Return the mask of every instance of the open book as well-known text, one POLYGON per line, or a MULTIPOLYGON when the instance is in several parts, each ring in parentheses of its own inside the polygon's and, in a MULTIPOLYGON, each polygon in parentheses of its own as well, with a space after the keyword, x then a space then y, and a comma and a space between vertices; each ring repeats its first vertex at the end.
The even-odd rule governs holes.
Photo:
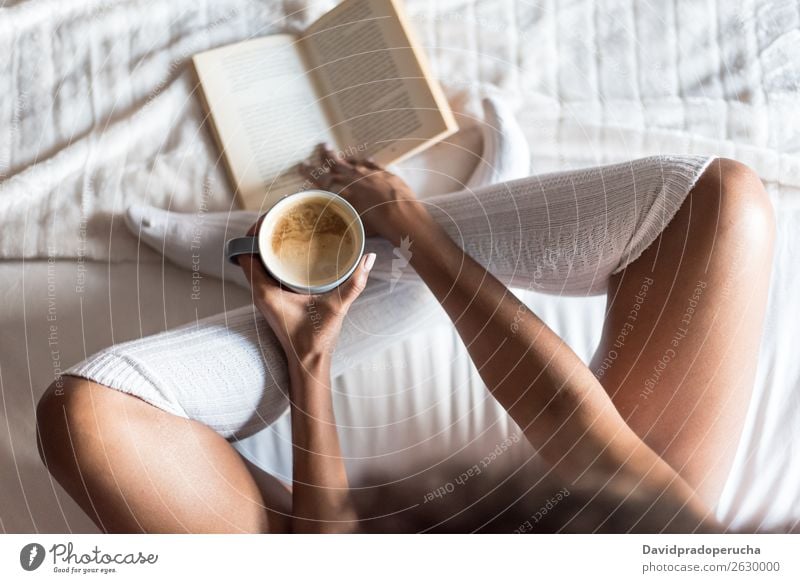
POLYGON ((265 210, 284 195, 304 188, 305 180, 297 170, 297 163, 309 157, 316 143, 327 142, 346 155, 375 158, 378 163, 389 164, 422 150, 456 131, 457 124, 438 84, 431 76, 423 52, 410 36, 407 20, 397 0, 345 0, 308 27, 302 35, 281 34, 255 39, 200 53, 193 58, 207 112, 240 205, 246 209, 265 210))

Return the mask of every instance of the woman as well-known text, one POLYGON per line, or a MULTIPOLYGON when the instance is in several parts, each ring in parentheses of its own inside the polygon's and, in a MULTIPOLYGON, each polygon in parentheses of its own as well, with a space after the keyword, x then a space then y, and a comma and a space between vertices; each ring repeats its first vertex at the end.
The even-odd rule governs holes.
MULTIPOLYGON (((717 530, 711 512, 728 472, 749 400, 768 288, 773 230, 771 207, 757 175, 736 161, 685 156, 648 158, 625 164, 541 176, 420 202, 400 179, 368 161, 342 160, 326 150, 327 174, 305 170, 319 187, 341 192, 361 214, 378 256, 366 254, 351 280, 334 292, 310 298, 281 290, 253 258, 240 258, 261 320, 251 306, 175 331, 107 349, 75 367, 41 399, 38 412, 41 452, 50 472, 104 531, 281 532, 419 529, 420 520, 403 518, 426 510, 402 507, 402 493, 383 515, 364 517, 372 493, 351 493, 344 470, 331 402, 330 377, 343 369, 351 355, 369 349, 373 340, 359 332, 360 324, 379 313, 386 330, 396 333, 414 324, 410 309, 426 304, 422 287, 406 279, 420 278, 451 319, 487 387, 547 463, 560 484, 599 504, 607 517, 637 498, 637 520, 620 523, 619 529, 717 530), (548 292, 580 294, 608 291, 607 315, 600 345, 589 368, 505 286, 532 286, 548 292), (294 471, 291 493, 275 479, 263 479, 239 457, 226 439, 249 434, 271 423, 283 410, 286 388, 291 406, 294 471), (368 273, 390 280, 391 245, 397 245, 410 236, 414 251, 396 303, 377 302, 384 282, 367 283, 368 273)), ((513 503, 495 499, 499 505, 483 513, 499 517, 513 503)))

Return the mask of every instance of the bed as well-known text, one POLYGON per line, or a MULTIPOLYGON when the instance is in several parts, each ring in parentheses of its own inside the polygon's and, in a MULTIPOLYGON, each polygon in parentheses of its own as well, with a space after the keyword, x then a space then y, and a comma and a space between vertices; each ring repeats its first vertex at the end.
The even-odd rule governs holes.
MULTIPOLYGON (((0 98, 0 206, 0 331, 0 529, 4 532, 94 532, 94 526, 50 478, 38 459, 34 435, 34 404, 58 371, 105 346, 172 327, 247 302, 247 292, 207 277, 195 299, 191 274, 163 262, 158 254, 139 247, 120 222, 119 212, 135 201, 187 212, 229 209, 230 194, 195 99, 186 60, 197 51, 256 35, 301 28, 332 5, 328 2, 232 0, 151 4, 142 0, 72 2, 29 0, 5 3, 0 10, 0 53, 12 56, 0 62, 4 88, 0 98)), ((474 125, 481 97, 495 92, 513 104, 530 143, 535 172, 617 161, 662 152, 710 153, 738 158, 760 172, 776 208, 778 234, 765 332, 753 397, 733 468, 716 513, 730 526, 754 525, 763 529, 796 528, 800 518, 800 370, 794 342, 800 315, 800 268, 800 5, 792 1, 677 0, 673 2, 460 0, 434 2, 408 0, 409 17, 465 130, 457 139, 474 150, 474 125)), ((444 457, 467 448, 489 451, 517 430, 487 394, 453 332, 442 318, 384 352, 370 356, 336 380, 336 406, 349 472, 356 476, 379 464, 413 464, 423 453, 444 457)), ((603 297, 564 298, 520 292, 522 298, 586 360, 599 338, 604 304, 603 297)), ((424 194, 446 191, 470 171, 471 157, 444 143, 399 168, 424 194), (449 176, 433 176, 426 170, 447 164, 449 176)), ((286 417, 260 434, 236 444, 243 455, 282 478, 291 473, 286 417)), ((515 455, 532 455, 522 447, 515 455)))

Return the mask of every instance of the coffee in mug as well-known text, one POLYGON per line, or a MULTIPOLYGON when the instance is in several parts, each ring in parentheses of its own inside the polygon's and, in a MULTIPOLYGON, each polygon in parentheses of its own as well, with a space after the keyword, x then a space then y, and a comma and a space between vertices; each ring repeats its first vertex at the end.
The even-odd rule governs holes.
POLYGON ((258 254, 267 272, 285 286, 294 291, 306 293, 322 293, 333 289, 348 279, 355 269, 363 253, 365 240, 363 225, 355 209, 340 196, 326 191, 312 190, 290 195, 282 199, 266 213, 255 236, 232 239, 227 244, 227 258, 233 262, 238 254, 258 254))

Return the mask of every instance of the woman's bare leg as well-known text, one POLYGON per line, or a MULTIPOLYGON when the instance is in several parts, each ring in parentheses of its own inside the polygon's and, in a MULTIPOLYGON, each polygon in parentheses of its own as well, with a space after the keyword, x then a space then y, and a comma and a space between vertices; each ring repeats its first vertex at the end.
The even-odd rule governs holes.
POLYGON ((171 415, 132 396, 83 379, 65 375, 63 388, 52 385, 41 401, 38 410, 39 429, 45 438, 40 440, 40 453, 50 472, 104 532, 282 532, 286 530, 286 519, 291 509, 290 494, 277 480, 265 474, 254 474, 254 468, 245 462, 226 440, 203 424, 171 415))
POLYGON ((638 259, 610 281, 608 312, 600 345, 591 365, 629 426, 691 484, 710 506, 715 504, 728 473, 738 443, 751 392, 760 341, 771 267, 773 219, 770 203, 758 177, 746 167, 731 160, 714 160, 659 239, 638 259))

